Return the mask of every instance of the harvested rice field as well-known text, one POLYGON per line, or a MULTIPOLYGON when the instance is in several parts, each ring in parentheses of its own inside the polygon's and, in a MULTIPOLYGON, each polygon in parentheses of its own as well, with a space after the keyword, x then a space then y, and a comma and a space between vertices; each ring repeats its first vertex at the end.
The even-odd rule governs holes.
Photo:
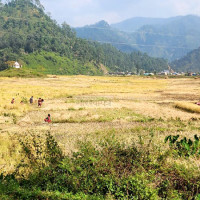
MULTIPOLYGON (((168 135, 173 134, 177 134, 191 138, 200 131, 200 107, 194 103, 200 100, 200 79, 187 78, 179 79, 168 79, 133 77, 99 77, 77 76, 50 76, 47 78, 39 79, 4 78, 0 78, 0 170, 6 172, 11 172, 20 159, 19 139, 32 133, 33 132, 42 135, 49 132, 54 136, 65 153, 69 155, 73 152, 77 151, 77 141, 90 141, 95 144, 100 138, 108 135, 113 134, 120 140, 128 144, 136 140, 137 142, 141 136, 145 140, 149 138, 152 131, 155 143, 161 150, 169 147, 164 142, 164 138, 168 135), (45 123, 44 120, 49 113, 51 115, 52 123, 45 123), (37 101, 40 97, 44 99, 42 106, 38 108, 37 101), (29 99, 32 95, 34 99, 33 105, 29 105, 29 99), (15 98, 15 103, 11 104, 12 98, 15 98)), ((200 164, 195 158, 190 164, 184 161, 185 165, 194 165, 198 168, 200 164)), ((173 158, 168 162, 175 162, 173 158)), ((183 162, 181 159, 176 162, 183 162)))

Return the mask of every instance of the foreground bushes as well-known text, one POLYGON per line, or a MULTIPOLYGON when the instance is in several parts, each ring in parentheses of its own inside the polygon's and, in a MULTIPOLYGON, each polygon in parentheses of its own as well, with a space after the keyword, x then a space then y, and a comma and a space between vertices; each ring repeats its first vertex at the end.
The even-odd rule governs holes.
POLYGON ((1 175, 0 180, 0 195, 1 199, 89 199, 166 199, 192 199, 197 198, 200 185, 200 176, 195 178, 183 168, 179 166, 167 166, 166 159, 169 154, 162 154, 153 147, 151 139, 145 146, 141 141, 139 145, 132 144, 128 147, 116 141, 114 137, 109 137, 100 142, 96 147, 88 142, 80 144, 80 150, 71 156, 64 156, 57 143, 52 136, 48 133, 45 139, 33 134, 21 141, 24 157, 14 173, 9 175, 1 175))

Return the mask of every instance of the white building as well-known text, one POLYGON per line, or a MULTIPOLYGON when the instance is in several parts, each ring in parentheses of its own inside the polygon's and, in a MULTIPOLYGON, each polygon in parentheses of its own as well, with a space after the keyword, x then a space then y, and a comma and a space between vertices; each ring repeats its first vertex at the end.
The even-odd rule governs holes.
POLYGON ((16 69, 23 67, 16 61, 13 66, 13 68, 18 68, 16 69))

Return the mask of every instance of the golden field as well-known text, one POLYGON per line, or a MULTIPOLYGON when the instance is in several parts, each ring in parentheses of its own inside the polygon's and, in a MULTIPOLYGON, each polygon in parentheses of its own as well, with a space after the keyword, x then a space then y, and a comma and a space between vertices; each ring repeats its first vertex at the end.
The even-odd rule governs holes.
MULTIPOLYGON (((20 152, 18 138, 27 135, 33 132, 43 135, 48 131, 53 134, 67 155, 76 150, 78 140, 89 140, 94 143, 102 137, 106 135, 113 134, 122 141, 128 144, 133 140, 138 140, 139 136, 146 140, 150 137, 150 133, 154 133, 155 143, 161 150, 168 146, 163 142, 165 137, 170 134, 175 134, 191 137, 199 132, 200 128, 199 122, 200 118, 200 107, 194 104, 196 102, 200 100, 200 79, 187 78, 183 79, 166 79, 135 77, 99 77, 77 76, 50 76, 47 78, 39 79, 4 78, 0 78, 0 171, 8 171, 12 170, 14 165, 20 160, 20 152), (53 123, 47 124, 43 121, 47 114, 51 114, 53 123), (43 98, 44 102, 41 108, 37 108, 37 100, 39 97, 43 98), (35 97, 33 106, 26 102, 31 96, 35 97), (15 98, 15 103, 11 105, 11 98, 15 98), (20 104, 21 100, 25 102, 20 104)), ((191 164, 198 168, 200 166, 195 159, 191 164)), ((189 165, 186 161, 179 160, 175 162, 183 162, 184 165, 189 165)), ((173 159, 168 161, 173 162, 173 159)))

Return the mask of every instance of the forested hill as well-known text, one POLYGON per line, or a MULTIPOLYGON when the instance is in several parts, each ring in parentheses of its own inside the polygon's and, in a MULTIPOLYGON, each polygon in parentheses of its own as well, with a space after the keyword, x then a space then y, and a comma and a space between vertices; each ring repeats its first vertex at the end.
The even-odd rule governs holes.
POLYGON ((109 43, 116 47, 118 49, 124 52, 131 52, 138 51, 135 46, 132 46, 131 43, 133 42, 129 34, 122 31, 118 31, 118 30, 111 27, 106 21, 103 20, 96 23, 96 24, 84 26, 84 27, 75 28, 76 34, 77 32, 77 36, 82 38, 91 40, 98 41, 102 43, 109 43))
POLYGON ((200 72, 200 48, 196 49, 190 52, 184 57, 180 59, 175 61, 170 64, 172 67, 174 69, 181 72, 181 71, 190 72, 200 72))
POLYGON ((189 15, 187 16, 179 16, 171 18, 164 19, 138 18, 134 18, 115 25, 107 26, 102 29, 98 27, 98 23, 95 25, 87 26, 80 28, 76 29, 80 37, 85 38, 94 39, 94 40, 110 42, 116 47, 122 51, 126 52, 128 51, 137 50, 143 52, 145 52, 149 55, 155 57, 160 57, 165 58, 171 61, 178 59, 184 56, 189 52, 194 49, 198 48, 200 45, 200 16, 189 15), (122 45, 117 44, 122 42, 122 45))
POLYGON ((6 4, 0 6, 0 69, 2 70, 6 68, 10 62, 17 60, 25 67, 33 68, 40 72, 56 74, 84 74, 97 75, 103 74, 106 70, 111 71, 123 71, 121 70, 135 71, 141 69, 148 71, 156 70, 159 71, 166 68, 167 64, 165 60, 152 58, 144 54, 138 53, 126 54, 119 51, 109 44, 102 45, 95 42, 90 42, 76 37, 76 35, 66 23, 64 23, 60 26, 45 13, 44 9, 39 0, 11 0, 6 4))

